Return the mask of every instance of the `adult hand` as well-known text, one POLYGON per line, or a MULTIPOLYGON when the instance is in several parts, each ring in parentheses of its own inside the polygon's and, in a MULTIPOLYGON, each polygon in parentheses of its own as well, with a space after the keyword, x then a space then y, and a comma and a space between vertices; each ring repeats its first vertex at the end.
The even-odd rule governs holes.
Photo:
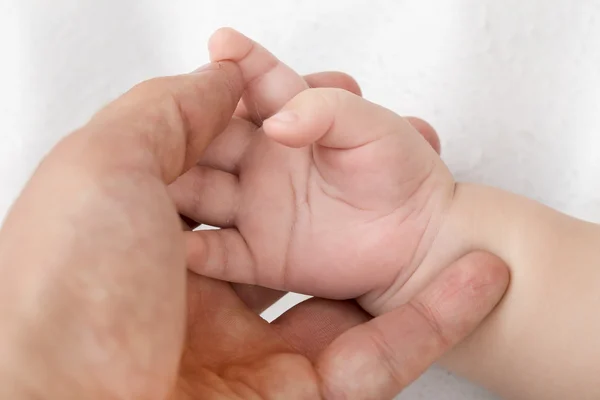
POLYGON ((88 125, 63 140, 46 158, 9 214, 0 235, 0 268, 4 275, 0 283, 0 380, 0 398, 117 399, 209 398, 383 398, 392 396, 420 373, 447 349, 469 333, 494 306, 506 288, 508 277, 503 264, 494 257, 478 254, 463 259, 407 306, 368 322, 369 318, 352 303, 315 300, 300 305, 269 326, 252 310, 264 307, 266 293, 245 289, 247 306, 228 284, 197 276, 186 277, 184 240, 177 211, 166 187, 196 163, 206 146, 227 126, 245 85, 237 65, 223 62, 193 74, 152 80, 135 88, 97 114, 88 125), (186 336, 186 280, 189 287, 186 336))
POLYGON ((296 306, 270 324, 256 314, 270 301, 268 295, 245 297, 245 303, 230 284, 190 273, 188 280, 188 334, 177 387, 172 400, 211 399, 345 399, 351 400, 391 399, 415 379, 448 350, 471 332, 492 309, 504 293, 508 280, 507 269, 498 258, 482 253, 473 253, 452 264, 436 280, 409 303, 383 316, 372 319, 354 301, 334 301, 314 298, 296 306))

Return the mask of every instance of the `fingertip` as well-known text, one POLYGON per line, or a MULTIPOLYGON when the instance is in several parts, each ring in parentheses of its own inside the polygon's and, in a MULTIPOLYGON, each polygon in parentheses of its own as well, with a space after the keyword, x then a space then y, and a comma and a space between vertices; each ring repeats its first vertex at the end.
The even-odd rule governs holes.
POLYGON ((208 42, 208 46, 211 62, 229 60, 238 62, 242 59, 252 50, 253 44, 252 40, 242 34, 234 29, 229 27, 223 27, 214 32, 211 36, 208 42))
POLYGON ((186 251, 186 260, 188 268, 193 271, 197 271, 201 270, 201 266, 205 264, 207 259, 207 246, 204 239, 202 235, 197 232, 193 231, 186 231, 184 234, 184 239, 186 251))
POLYGON ((464 314, 464 319, 470 323, 464 325, 469 328, 477 324, 496 307, 506 292, 510 281, 510 276, 508 267, 504 261, 492 254, 481 251, 476 251, 466 255, 453 263, 438 277, 435 283, 425 290, 424 298, 435 299, 441 312, 450 315, 460 313, 464 314))
POLYGON ((472 279, 475 287, 480 289, 487 290, 498 293, 500 295, 504 294, 510 282, 510 272, 506 263, 500 258, 493 254, 481 251, 475 251, 465 256, 456 263, 462 263, 462 267, 466 275, 466 279, 472 279))

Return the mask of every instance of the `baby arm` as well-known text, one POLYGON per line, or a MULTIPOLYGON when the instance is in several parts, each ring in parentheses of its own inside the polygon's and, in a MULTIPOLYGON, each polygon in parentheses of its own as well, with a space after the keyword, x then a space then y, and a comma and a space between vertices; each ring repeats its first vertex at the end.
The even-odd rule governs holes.
POLYGON ((511 266, 511 286, 500 306, 478 330, 475 334, 448 356, 444 364, 459 373, 479 382, 508 399, 600 399, 600 322, 597 311, 600 300, 600 230, 598 226, 569 217, 528 199, 499 190, 476 185, 458 184, 451 212, 428 256, 419 269, 414 284, 439 268, 449 259, 475 248, 487 250, 503 258, 511 266))

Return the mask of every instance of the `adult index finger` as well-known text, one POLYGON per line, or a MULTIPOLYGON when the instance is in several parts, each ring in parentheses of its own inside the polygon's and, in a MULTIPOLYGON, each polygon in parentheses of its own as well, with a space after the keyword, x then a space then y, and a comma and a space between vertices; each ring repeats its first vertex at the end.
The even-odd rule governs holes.
POLYGON ((171 183, 183 172, 195 164, 202 153, 215 136, 222 132, 229 122, 244 89, 244 84, 239 67, 230 61, 210 64, 198 71, 190 74, 152 79, 141 83, 96 114, 88 124, 66 139, 56 150, 61 153, 61 158, 73 161, 79 167, 88 167, 100 169, 118 167, 132 168, 140 172, 148 172, 159 175, 165 183, 171 183))

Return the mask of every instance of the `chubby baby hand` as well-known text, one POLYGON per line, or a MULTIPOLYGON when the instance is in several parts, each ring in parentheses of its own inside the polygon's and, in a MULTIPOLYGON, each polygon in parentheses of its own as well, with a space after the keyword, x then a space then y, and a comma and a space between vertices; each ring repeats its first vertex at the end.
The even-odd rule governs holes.
POLYGON ((404 295, 403 287, 417 269, 429 250, 452 201, 455 183, 454 179, 431 145, 408 121, 389 110, 342 89, 309 88, 304 79, 255 42, 229 28, 215 33, 210 42, 211 58, 215 61, 231 60, 239 65, 247 85, 243 106, 261 128, 247 129, 250 122, 236 119, 200 162, 202 193, 196 200, 203 205, 201 221, 219 226, 221 230, 188 232, 188 266, 200 274, 234 282, 258 285, 336 299, 358 298, 361 305, 374 316, 380 314, 404 295))

